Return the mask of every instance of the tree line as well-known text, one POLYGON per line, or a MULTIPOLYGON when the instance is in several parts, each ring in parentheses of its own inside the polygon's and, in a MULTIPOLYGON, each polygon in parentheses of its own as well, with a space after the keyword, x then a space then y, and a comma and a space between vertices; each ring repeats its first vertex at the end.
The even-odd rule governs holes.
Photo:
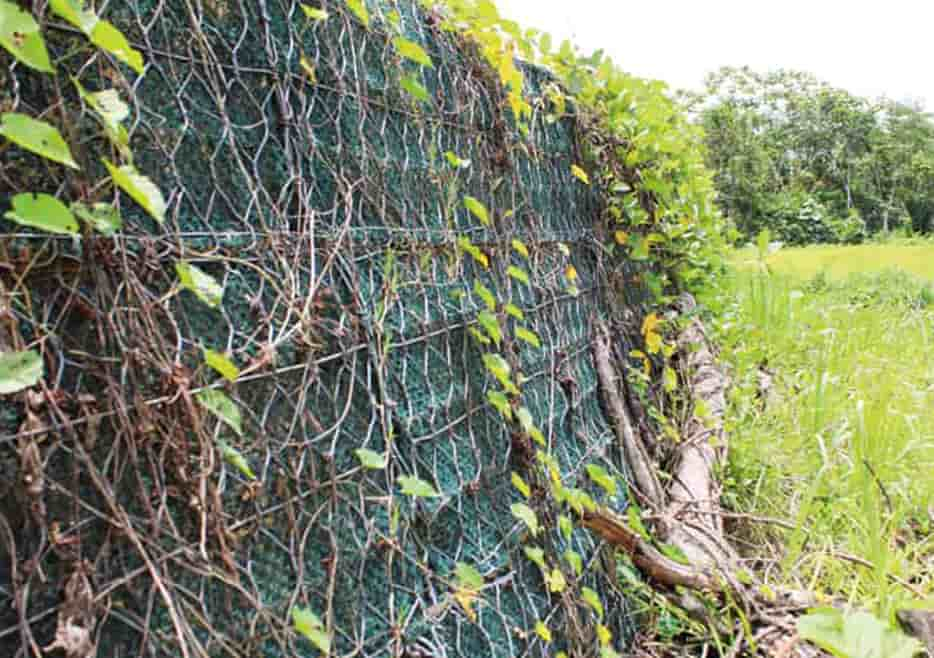
POLYGON ((926 234, 934 232, 934 117, 918 104, 862 98, 827 84, 808 73, 784 70, 760 74, 748 68, 724 68, 707 76, 703 92, 681 94, 690 112, 706 133, 707 161, 713 173, 721 209, 733 222, 741 237, 747 238, 766 228, 785 243, 856 242, 874 234, 896 230, 926 234))

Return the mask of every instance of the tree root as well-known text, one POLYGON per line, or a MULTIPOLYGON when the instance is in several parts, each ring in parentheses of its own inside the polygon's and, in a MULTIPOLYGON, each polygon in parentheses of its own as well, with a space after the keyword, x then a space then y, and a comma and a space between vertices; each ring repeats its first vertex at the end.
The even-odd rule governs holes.
MULTIPOLYGON (((817 602, 810 594, 765 587, 741 567, 739 555, 725 537, 720 499, 721 489, 715 477, 727 459, 727 438, 724 428, 728 379, 717 363, 700 318, 692 317, 678 335, 677 344, 683 380, 694 402, 705 406, 705 414, 693 414, 684 426, 680 442, 672 446, 670 484, 663 488, 657 475, 661 466, 649 457, 649 451, 633 428, 619 370, 612 357, 610 328, 601 322, 596 329, 593 352, 605 409, 624 452, 636 501, 652 512, 652 535, 650 539, 633 529, 623 517, 603 507, 585 514, 582 525, 611 545, 624 552, 649 581, 661 589, 678 592, 678 602, 693 616, 706 614, 705 622, 713 629, 722 629, 722 619, 714 619, 686 590, 736 604, 744 621, 733 630, 733 644, 724 655, 763 656, 789 658, 829 655, 799 639, 795 630, 797 616, 817 602), (685 558, 684 562, 673 560, 656 547, 663 543, 673 547, 685 558)), ((929 646, 934 657, 934 617, 921 614, 903 620, 903 624, 929 646)), ((697 304, 687 294, 678 301, 677 312, 690 317, 697 304)))

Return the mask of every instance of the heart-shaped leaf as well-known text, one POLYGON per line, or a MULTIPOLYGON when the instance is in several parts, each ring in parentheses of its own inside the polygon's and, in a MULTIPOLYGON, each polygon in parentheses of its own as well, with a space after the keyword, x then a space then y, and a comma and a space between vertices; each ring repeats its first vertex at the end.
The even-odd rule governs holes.
POLYGON ((393 39, 393 44, 400 55, 409 60, 423 66, 431 68, 433 65, 431 58, 423 48, 418 44, 400 36, 393 39))
POLYGON ((113 55, 119 60, 125 63, 138 74, 142 75, 144 71, 144 61, 141 53, 131 47, 124 34, 108 21, 100 19, 89 36, 92 43, 113 55))
POLYGON ((44 369, 41 357, 37 352, 31 350, 22 352, 0 353, 0 395, 16 393, 35 385, 43 375, 44 369))
POLYGON ((205 363, 229 381, 234 382, 239 377, 240 371, 238 367, 227 357, 220 353, 210 349, 203 349, 205 363))
POLYGON ((8 219, 21 225, 41 229, 52 233, 74 235, 79 232, 79 225, 69 209, 57 199, 47 194, 39 194, 23 193, 13 197, 12 201, 13 209, 3 215, 8 219))
POLYGON ((484 204, 474 197, 468 195, 464 197, 464 205, 482 224, 486 225, 490 224, 489 212, 484 204))
POLYGON ((74 169, 79 169, 78 165, 74 160, 67 144, 57 129, 48 123, 34 119, 24 114, 16 113, 4 113, 0 119, 0 134, 25 149, 50 160, 63 164, 74 169))
POLYGON ((347 5, 358 19, 365 27, 369 28, 370 20, 370 16, 364 0, 346 0, 347 5))
POLYGON ((221 303, 223 295, 223 287, 210 275, 192 264, 183 261, 176 263, 176 271, 179 277, 182 287, 191 291, 202 301, 209 306, 216 307, 221 303))
POLYGON ((387 459, 386 455, 367 449, 362 448, 355 450, 355 453, 364 468, 372 470, 381 470, 386 468, 387 464, 387 459))
POLYGON ((218 441, 218 445, 220 449, 221 454, 226 461, 235 467, 246 477, 252 480, 256 479, 255 473, 252 470, 248 462, 241 452, 229 444, 223 441, 218 441))
POLYGON ((224 392, 214 389, 209 389, 198 392, 195 396, 198 402, 214 415, 228 425, 239 435, 243 435, 241 414, 239 409, 236 405, 224 392))
POLYGON ((419 101, 426 104, 430 103, 430 96, 428 91, 421 83, 417 76, 413 75, 404 76, 400 82, 401 88, 414 98, 419 101))
POLYGON ((401 490, 404 495, 409 495, 414 497, 429 498, 441 496, 433 486, 417 477, 413 476, 401 476, 397 479, 401 486, 401 490))
POLYGON ((122 219, 117 209, 110 204, 106 203, 96 203, 90 206, 80 202, 73 202, 70 207, 73 213, 92 227, 96 231, 106 236, 111 236, 122 228, 122 219))
POLYGON ((308 18, 315 21, 327 20, 330 17, 328 12, 311 6, 306 4, 301 5, 303 11, 308 18))
POLYGON ((512 410, 508 398, 502 392, 492 389, 487 391, 488 401, 508 420, 512 420, 512 410))
POLYGON ((28 66, 42 72, 52 73, 53 70, 45 44, 39 30, 39 26, 30 13, 22 9, 14 3, 6 0, 0 0, 0 45, 14 57, 28 66))
POLYGON ((523 503, 515 503, 510 508, 511 512, 514 517, 522 521, 529 529, 533 536, 537 535, 540 529, 536 513, 527 505, 523 503))
POLYGON ((292 617, 295 630, 304 636, 314 644, 324 655, 328 655, 331 650, 331 637, 320 618, 308 609, 296 607, 292 609, 292 617))
POLYGON ((142 175, 131 165, 125 165, 118 167, 104 158, 104 163, 115 183, 123 190, 158 222, 163 223, 165 218, 166 204, 160 190, 148 177, 142 175))

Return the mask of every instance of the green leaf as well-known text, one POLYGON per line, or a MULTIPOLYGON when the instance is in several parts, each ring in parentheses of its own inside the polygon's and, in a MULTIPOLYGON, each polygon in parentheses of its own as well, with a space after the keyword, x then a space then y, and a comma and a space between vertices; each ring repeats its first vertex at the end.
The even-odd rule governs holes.
POLYGON ((471 335, 482 345, 486 346, 492 344, 492 341, 482 332, 475 327, 469 327, 468 330, 471 335))
POLYGON ((490 225, 490 220, 488 211, 484 204, 474 197, 467 195, 464 198, 464 205, 483 225, 490 225))
POLYGON ((78 90, 81 97, 99 117, 107 132, 108 136, 114 144, 125 151, 129 151, 129 137, 125 128, 120 124, 130 116, 130 107, 122 101, 117 91, 113 89, 96 92, 88 92, 75 77, 71 79, 78 90))
POLYGON ((502 342, 502 332, 498 321, 495 315, 487 311, 483 311, 478 314, 477 320, 497 346, 502 342))
POLYGON ((223 295, 223 288, 214 278, 197 267, 185 261, 181 261, 176 264, 176 270, 182 287, 191 291, 203 302, 211 307, 216 307, 221 303, 223 295))
POLYGON ((41 72, 52 73, 53 70, 45 44, 38 25, 32 15, 15 4, 6 0, 0 0, 0 45, 19 61, 32 68, 41 72))
POLYGON ((471 167, 471 161, 462 159, 455 154, 454 152, 450 151, 445 151, 445 157, 448 162, 453 168, 458 169, 465 169, 471 167))
POLYGON ((543 570, 545 569, 544 550, 540 548, 535 548, 526 546, 524 549, 525 554, 529 560, 538 565, 543 570))
POLYGON ((68 146, 57 129, 48 123, 34 119, 24 114, 16 113, 4 113, 0 119, 0 134, 23 148, 49 160, 60 163, 77 170, 79 166, 74 160, 68 146))
POLYGON ((559 529, 563 537, 568 541, 570 540, 573 532, 573 523, 570 518, 564 515, 559 515, 559 529))
POLYGON ((138 74, 142 75, 145 69, 142 54, 138 51, 132 48, 123 33, 108 21, 104 20, 99 20, 89 35, 91 42, 110 53, 120 61, 126 64, 138 74))
POLYGON ((471 565, 461 562, 457 562, 455 569, 455 574, 459 587, 463 589, 476 592, 481 590, 485 583, 484 579, 477 569, 471 565))
POLYGON ((508 363, 501 355, 486 353, 482 357, 485 367, 500 383, 508 392, 513 392, 516 387, 511 380, 511 368, 508 363))
POLYGON ((923 646, 916 640, 907 636, 878 619, 870 613, 858 611, 848 614, 832 608, 823 608, 810 611, 808 615, 798 618, 797 629, 801 637, 838 656, 849 658, 911 658, 923 650, 923 646))
POLYGON ((496 300, 494 294, 485 286, 477 280, 474 287, 475 291, 484 303, 489 311, 494 311, 496 307, 496 300))
POLYGON ((530 411, 525 407, 520 407, 516 412, 517 418, 524 432, 525 432, 540 445, 544 446, 546 442, 541 432, 535 425, 530 411))
POLYGON ((427 67, 432 68, 433 66, 432 60, 425 50, 418 44, 400 36, 393 39, 392 43, 401 56, 417 64, 427 67))
POLYGON ((113 235, 123 227, 122 219, 117 209, 108 203, 95 203, 90 206, 80 202, 73 202, 70 207, 73 214, 84 221, 96 231, 108 237, 113 235))
POLYGON ((678 379, 676 371, 670 367, 665 367, 663 377, 664 387, 665 391, 671 393, 678 389, 678 379))
POLYGON ((528 274, 522 269, 516 266, 511 266, 507 269, 507 273, 513 278, 528 286, 530 282, 528 274))
POLYGON ((525 317, 524 312, 514 304, 510 303, 505 305, 504 309, 507 314, 511 316, 520 321, 524 321, 525 317))
POLYGON ((631 528, 644 539, 647 541, 651 541, 651 537, 642 520, 641 515, 641 511, 635 505, 631 505, 626 509, 628 523, 631 528))
POLYGON ((585 510, 592 511, 596 509, 596 505, 591 497, 584 491, 578 488, 567 488, 565 491, 565 499, 569 506, 581 516, 585 510))
POLYGON ((402 476, 397 479, 401 486, 401 490, 404 495, 408 495, 416 497, 425 498, 439 497, 440 495, 433 486, 417 477, 411 476, 402 476))
POLYGON ((566 561, 570 564, 577 576, 581 576, 583 571, 583 561, 581 555, 575 551, 568 549, 564 555, 566 561))
POLYGON ((430 103, 430 96, 428 91, 421 83, 417 75, 411 74, 403 77, 400 82, 402 89, 417 100, 426 104, 430 103))
POLYGON ((543 33, 539 40, 539 47, 542 54, 547 55, 551 53, 552 47, 552 39, 551 35, 547 33, 543 33))
POLYGON ((320 618, 308 609, 300 608, 297 607, 292 609, 292 617, 295 630, 304 636, 314 644, 324 655, 328 655, 331 650, 331 638, 320 618))
POLYGON ((603 468, 595 464, 587 464, 586 469, 591 480, 606 491, 608 495, 615 496, 617 492, 617 483, 616 478, 612 476, 603 468))
POLYGON ((234 382, 240 376, 240 370, 229 358, 220 353, 210 349, 204 349, 203 352, 205 363, 229 381, 234 382))
POLYGON ((51 0, 50 5, 52 10, 58 15, 69 23, 83 32, 87 35, 94 29, 99 19, 93 12, 88 11, 83 8, 83 3, 78 0, 51 0))
POLYGON ((523 503, 515 503, 510 508, 512 515, 524 523, 529 529, 533 536, 537 535, 540 530, 540 528, 536 514, 529 506, 523 503))
POLYGON ((19 352, 0 353, 0 395, 12 394, 34 386, 44 374, 44 366, 40 355, 32 350, 19 352))
POLYGON ((370 22, 370 16, 364 0, 346 0, 347 5, 358 19, 365 27, 369 28, 370 22))
POLYGON ((516 337, 528 343, 536 348, 541 348, 541 341, 537 334, 521 326, 515 328, 515 333, 516 337))
POLYGON ((487 392, 487 399, 506 419, 511 420, 512 418, 512 410, 508 398, 501 392, 490 388, 487 392))
POLYGON ((554 593, 561 593, 566 589, 567 585, 566 579, 562 571, 558 568, 554 568, 551 572, 545 574, 545 579, 548 590, 554 593))
POLYGON ((489 261, 486 255, 479 248, 472 244, 469 238, 465 236, 460 236, 458 239, 458 246, 461 250, 470 254, 477 263, 481 265, 485 269, 489 267, 489 261))
POLYGON ((139 74, 144 74, 144 63, 141 53, 131 47, 124 34, 108 21, 99 19, 94 13, 84 10, 82 0, 50 0, 53 11, 86 34, 92 43, 115 56, 118 60, 124 62, 139 74))
POLYGON ((246 477, 252 480, 257 479, 245 457, 235 448, 223 441, 218 441, 218 445, 220 449, 221 454, 226 461, 235 467, 246 477))
POLYGON ((604 616, 604 608, 601 600, 597 592, 585 586, 581 590, 581 598, 586 603, 596 612, 598 619, 602 620, 604 616))
POLYGON ((534 427, 534 423, 532 415, 528 408, 523 406, 518 409, 516 414, 521 426, 523 430, 527 433, 534 427))
POLYGON ((672 544, 659 544, 659 548, 663 554, 672 560, 681 564, 690 565, 691 563, 686 554, 678 547, 672 544))
POLYGON ((527 247, 521 240, 517 239, 513 239, 511 244, 514 250, 526 259, 530 258, 530 253, 527 247))
POLYGON ((513 485, 527 500, 531 494, 531 490, 529 486, 521 476, 517 472, 512 472, 511 479, 513 485))
POLYGON ((224 392, 214 389, 209 389, 198 392, 195 396, 198 402, 213 414, 233 429, 238 435, 243 436, 242 423, 240 410, 236 405, 224 392))
POLYGON ((319 21, 329 19, 329 14, 328 12, 311 6, 306 4, 301 4, 301 7, 307 17, 312 20, 319 21))
POLYGON ((123 190, 158 222, 163 223, 165 218, 166 204, 160 190, 148 177, 142 175, 131 165, 116 166, 104 158, 104 163, 115 183, 123 190))
POLYGON ((58 234, 75 235, 79 232, 79 225, 69 209, 55 197, 45 194, 22 193, 15 195, 12 199, 12 209, 4 214, 6 218, 18 224, 35 228, 58 234))
POLYGON ((371 470, 382 470, 386 468, 387 464, 387 456, 365 448, 355 450, 355 453, 364 468, 371 470))

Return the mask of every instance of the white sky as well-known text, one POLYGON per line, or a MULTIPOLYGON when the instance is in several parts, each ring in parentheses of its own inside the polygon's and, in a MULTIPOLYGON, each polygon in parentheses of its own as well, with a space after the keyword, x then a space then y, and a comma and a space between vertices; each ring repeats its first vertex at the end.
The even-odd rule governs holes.
POLYGON ((639 76, 664 80, 674 87, 699 88, 705 74, 725 65, 736 66, 748 65, 758 71, 786 68, 811 72, 821 79, 861 96, 921 101, 928 111, 934 111, 934 4, 929 0, 888 0, 879 3, 866 0, 784 0, 777 2, 726 0, 494 0, 502 13, 526 28, 534 27, 551 33, 557 43, 569 37, 587 54, 602 47, 622 69, 639 76))

